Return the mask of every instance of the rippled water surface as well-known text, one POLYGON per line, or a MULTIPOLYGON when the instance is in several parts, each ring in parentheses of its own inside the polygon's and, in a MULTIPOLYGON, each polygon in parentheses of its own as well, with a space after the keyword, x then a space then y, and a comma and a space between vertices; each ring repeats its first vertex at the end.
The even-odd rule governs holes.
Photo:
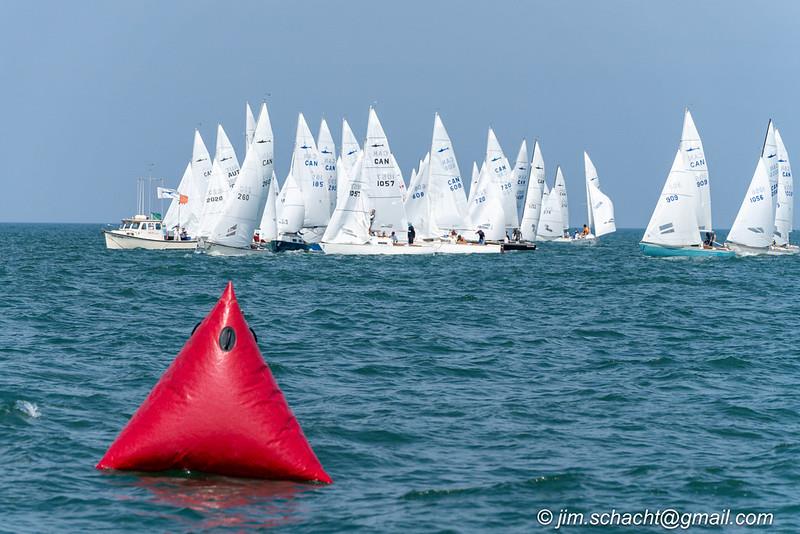
POLYGON ((105 251, 98 226, 0 225, 0 518, 0 531, 106 531, 118 529, 194 531, 216 527, 270 526, 285 532, 388 531, 529 531, 537 528, 536 512, 543 508, 593 512, 666 508, 713 512, 724 508, 775 513, 774 531, 800 532, 800 352, 796 341, 800 311, 800 257, 689 261, 647 259, 638 252, 639 231, 621 231, 596 246, 544 245, 536 252, 477 257, 330 257, 308 254, 266 255, 246 258, 214 258, 179 252, 105 251), (239 301, 268 362, 315 451, 335 482, 330 487, 236 479, 96 472, 93 467, 222 292, 227 280, 233 280, 239 301))

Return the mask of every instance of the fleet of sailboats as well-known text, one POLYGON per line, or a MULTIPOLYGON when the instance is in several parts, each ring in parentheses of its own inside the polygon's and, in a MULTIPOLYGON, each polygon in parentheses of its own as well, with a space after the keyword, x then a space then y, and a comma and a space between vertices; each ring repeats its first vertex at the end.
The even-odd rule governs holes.
MULTIPOLYGON (((195 130, 192 155, 175 190, 163 189, 165 197, 173 199, 163 219, 140 216, 125 220, 119 230, 105 231, 108 248, 185 249, 194 246, 207 254, 234 255, 293 250, 319 250, 329 254, 370 255, 498 253, 507 250, 532 250, 537 242, 568 243, 595 243, 601 237, 616 231, 613 200, 601 189, 599 173, 587 151, 583 153, 587 224, 571 233, 565 172, 557 165, 552 187, 548 186, 542 149, 538 140, 534 141, 530 160, 527 141, 523 141, 511 166, 493 129, 488 130, 485 156, 482 163, 472 162, 469 185, 461 175, 453 144, 440 115, 435 113, 430 147, 410 176, 408 188, 375 109, 369 108, 366 136, 362 145, 345 119, 338 153, 327 121, 323 118, 315 139, 303 115, 299 113, 289 172, 279 185, 274 166, 274 137, 266 104, 261 105, 257 120, 248 102, 245 106, 244 159, 242 166, 222 125, 218 125, 214 159, 209 153, 199 131, 195 130), (140 243, 149 240, 166 242, 148 246, 140 243)), ((788 239, 793 228, 793 182, 788 152, 779 131, 770 120, 752 179, 724 245, 718 242, 713 227, 709 173, 702 140, 690 111, 686 108, 678 149, 639 247, 647 256, 681 256, 788 255, 800 252, 788 239)))

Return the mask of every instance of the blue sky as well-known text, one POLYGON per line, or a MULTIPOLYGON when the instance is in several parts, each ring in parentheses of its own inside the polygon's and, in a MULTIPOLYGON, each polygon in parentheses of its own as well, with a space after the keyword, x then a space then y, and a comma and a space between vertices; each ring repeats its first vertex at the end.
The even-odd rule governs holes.
POLYGON ((0 30, 0 92, 4 196, 0 200, 0 222, 112 222, 135 211, 135 179, 153 164, 155 173, 175 185, 191 155, 193 129, 198 126, 213 152, 216 122, 222 122, 242 158, 245 100, 257 104, 266 96, 276 135, 276 167, 281 183, 288 168, 298 111, 302 111, 315 131, 324 114, 339 144, 341 117, 347 117, 359 137, 365 133, 368 106, 374 102, 405 176, 429 147, 434 112, 439 111, 450 133, 463 175, 468 176, 472 161, 483 159, 487 126, 494 127, 508 157, 513 159, 523 137, 541 139, 550 183, 560 163, 567 179, 573 225, 581 224, 585 206, 581 150, 588 150, 598 168, 603 188, 615 202, 619 227, 645 226, 674 155, 680 135, 683 106, 690 105, 704 142, 710 173, 715 228, 729 228, 752 175, 768 119, 774 117, 796 166, 800 166, 799 64, 795 21, 800 20, 800 2, 680 1, 505 1, 299 2, 211 1, 59 2, 11 0, 4 2, 0 30))

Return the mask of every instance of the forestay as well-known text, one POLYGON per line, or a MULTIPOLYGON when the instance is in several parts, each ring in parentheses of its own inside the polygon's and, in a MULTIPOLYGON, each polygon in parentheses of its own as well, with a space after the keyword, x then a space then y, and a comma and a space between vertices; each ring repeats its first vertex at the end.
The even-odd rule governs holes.
POLYGON ((694 173, 689 169, 684 151, 680 147, 677 151, 671 168, 641 242, 670 247, 678 247, 697 246, 701 244, 697 223, 696 206, 695 196, 697 192, 694 173))

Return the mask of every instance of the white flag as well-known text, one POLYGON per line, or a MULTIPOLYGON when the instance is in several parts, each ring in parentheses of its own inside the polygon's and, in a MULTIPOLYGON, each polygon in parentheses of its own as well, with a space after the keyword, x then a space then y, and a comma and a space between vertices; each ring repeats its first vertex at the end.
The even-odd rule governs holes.
POLYGON ((161 187, 157 187, 157 199, 168 199, 166 198, 174 199, 180 199, 180 195, 178 191, 174 189, 165 188, 161 187))

